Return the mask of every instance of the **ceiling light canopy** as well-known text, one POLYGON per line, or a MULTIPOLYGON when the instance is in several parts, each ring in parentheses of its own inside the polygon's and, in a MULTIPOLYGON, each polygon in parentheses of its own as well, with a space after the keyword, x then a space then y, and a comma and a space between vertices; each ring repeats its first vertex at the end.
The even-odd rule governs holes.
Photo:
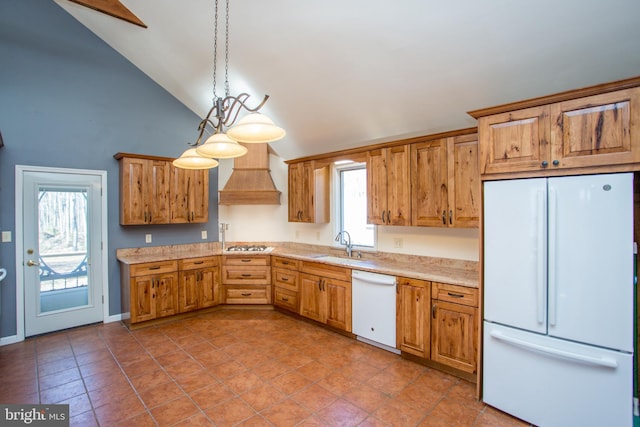
POLYGON ((215 0, 214 41, 213 92, 213 105, 206 116, 199 124, 198 128, 199 134, 195 143, 173 162, 175 167, 186 169, 208 169, 218 166, 218 162, 213 159, 225 159, 239 157, 246 154, 248 149, 238 143, 265 143, 277 141, 285 136, 285 130, 275 125, 273 121, 259 112, 268 99, 267 94, 257 107, 250 108, 246 103, 250 96, 244 92, 236 96, 230 95, 228 75, 229 15, 229 0, 226 0, 225 31, 225 98, 219 97, 216 93, 218 16, 218 0, 215 0), (238 125, 233 126, 242 110, 246 110, 249 114, 238 121, 238 125), (205 131, 211 135, 206 141, 202 143, 205 131), (225 134, 225 127, 229 128, 225 134))

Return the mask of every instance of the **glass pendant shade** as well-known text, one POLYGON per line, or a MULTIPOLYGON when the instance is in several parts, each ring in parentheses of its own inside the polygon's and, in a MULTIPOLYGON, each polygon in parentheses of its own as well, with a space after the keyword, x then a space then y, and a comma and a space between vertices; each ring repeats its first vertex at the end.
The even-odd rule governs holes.
POLYGON ((175 167, 183 169, 210 169, 216 167, 219 163, 215 159, 203 157, 197 154, 196 148, 189 148, 178 158, 172 162, 175 167))
POLYGON ((197 153, 197 154, 204 157, 220 159, 226 159, 239 157, 244 155, 248 152, 247 148, 239 144, 223 133, 215 133, 208 138, 205 143, 195 148, 197 153))
POLYGON ((246 143, 266 143, 276 141, 282 139, 286 133, 283 129, 275 125, 271 119, 260 113, 251 113, 239 120, 238 124, 228 129, 227 133, 229 137, 239 142, 246 143))

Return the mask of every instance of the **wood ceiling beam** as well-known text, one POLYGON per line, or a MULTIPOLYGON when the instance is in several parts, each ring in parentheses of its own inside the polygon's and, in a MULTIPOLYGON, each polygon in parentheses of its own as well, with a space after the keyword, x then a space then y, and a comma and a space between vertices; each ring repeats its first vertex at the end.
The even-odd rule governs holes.
POLYGON ((142 27, 147 29, 147 25, 128 9, 117 0, 70 0, 70 1, 97 11, 142 27))

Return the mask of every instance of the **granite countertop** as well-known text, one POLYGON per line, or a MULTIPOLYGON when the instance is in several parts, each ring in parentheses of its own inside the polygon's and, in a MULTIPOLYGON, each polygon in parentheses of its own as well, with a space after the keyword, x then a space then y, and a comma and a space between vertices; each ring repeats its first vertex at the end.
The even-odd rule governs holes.
POLYGON ((343 251, 338 251, 332 247, 285 243, 265 244, 273 249, 268 252, 223 252, 218 242, 208 242, 208 243, 120 249, 116 253, 117 260, 125 264, 133 264, 220 255, 235 256, 273 255, 287 257, 303 261, 323 263, 343 266, 353 269, 439 282, 477 288, 479 280, 478 263, 474 261, 470 261, 388 253, 374 253, 362 252, 362 258, 353 257, 348 259, 343 251))

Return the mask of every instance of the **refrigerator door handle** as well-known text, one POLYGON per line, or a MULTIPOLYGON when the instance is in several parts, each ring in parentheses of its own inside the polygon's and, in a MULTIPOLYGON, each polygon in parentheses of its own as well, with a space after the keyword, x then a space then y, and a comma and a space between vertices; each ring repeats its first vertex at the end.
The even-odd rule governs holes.
POLYGON ((526 349, 547 354, 553 356, 598 366, 615 369, 618 367, 618 362, 614 359, 606 357, 595 357, 577 353, 562 350, 537 344, 516 338, 505 335, 498 331, 492 331, 490 334, 491 337, 509 344, 517 346, 526 349))
POLYGON ((538 191, 537 196, 537 246, 536 251, 537 255, 536 264, 537 273, 536 290, 537 323, 542 325, 545 321, 544 316, 545 304, 544 297, 545 275, 545 258, 544 254, 545 242, 545 232, 544 223, 546 215, 545 202, 544 204, 545 195, 544 191, 538 191))
POLYGON ((556 264, 557 250, 556 252, 557 240, 556 232, 557 226, 557 193, 555 188, 549 188, 548 197, 549 199, 548 238, 548 316, 549 326, 555 326, 557 322, 557 297, 556 264))

